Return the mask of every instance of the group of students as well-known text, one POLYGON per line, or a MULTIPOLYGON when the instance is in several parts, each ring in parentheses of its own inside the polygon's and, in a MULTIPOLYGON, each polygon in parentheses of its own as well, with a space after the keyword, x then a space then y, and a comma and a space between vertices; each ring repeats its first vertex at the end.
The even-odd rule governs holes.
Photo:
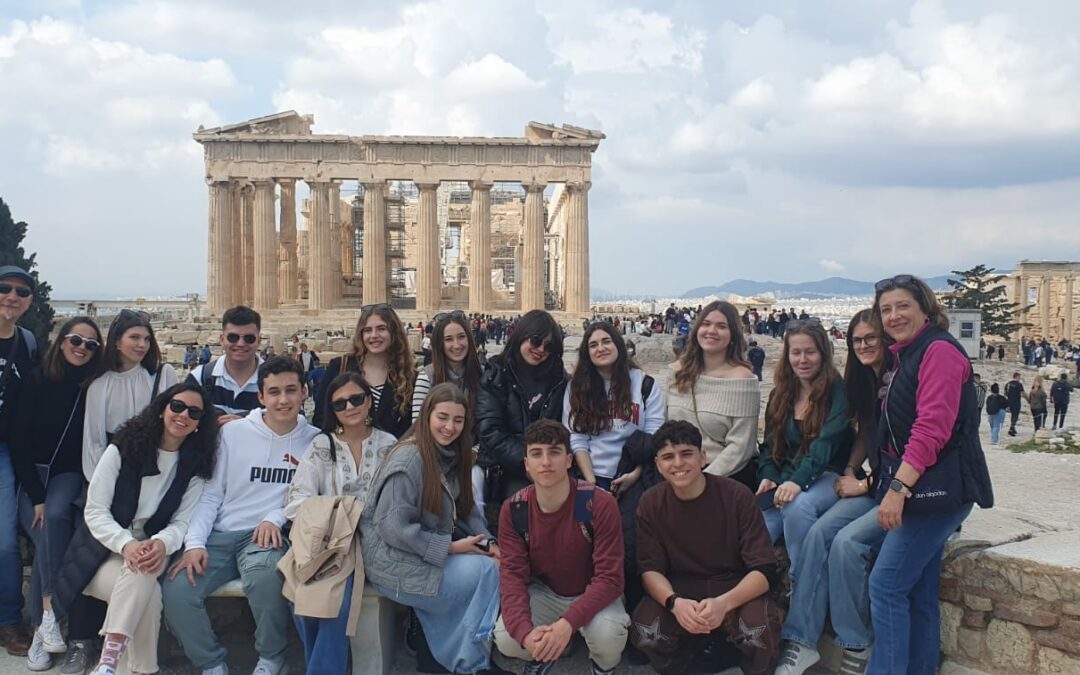
MULTIPOLYGON (((563 331, 550 314, 536 309, 520 317, 502 352, 481 369, 469 320, 461 311, 434 316, 432 363, 418 370, 397 313, 386 303, 362 307, 350 351, 328 363, 310 425, 301 414, 306 392, 303 368, 289 357, 259 358, 260 316, 244 306, 222 316, 221 357, 194 370, 183 384, 161 359, 147 316, 122 312, 104 341, 91 319, 70 319, 36 370, 15 323, 33 278, 0 270, 0 354, 20 367, 4 371, 0 479, 9 456, 19 476, 23 526, 37 542, 31 596, 34 630, 27 661, 32 670, 50 668, 52 653, 68 652, 64 672, 85 672, 94 635, 105 637, 94 675, 111 675, 125 652, 133 673, 154 673, 161 616, 195 666, 212 675, 227 673, 226 654, 210 627, 204 600, 223 584, 239 578, 256 620, 257 675, 281 675, 290 619, 303 640, 308 673, 346 672, 356 586, 365 580, 416 616, 409 642, 433 658, 432 671, 499 674, 490 649, 527 661, 525 673, 550 673, 576 631, 585 638, 594 674, 612 672, 625 652, 663 673, 687 673, 702 654, 728 654, 748 673, 801 673, 817 660, 816 646, 828 615, 852 673, 933 673, 939 657, 937 586, 942 547, 973 507, 992 505, 970 367, 929 287, 907 274, 879 282, 874 306, 851 321, 845 378, 835 370, 829 336, 813 319, 789 322, 765 415, 764 443, 757 444, 761 397, 735 306, 715 301, 698 311, 666 392, 634 363, 618 330, 604 320, 587 325, 572 376, 563 367, 563 331), (328 512, 343 530, 333 579, 309 588, 302 562, 311 560, 312 533, 326 534, 328 512), (782 629, 772 599, 780 581, 773 545, 784 540, 790 561, 791 603, 782 629), (60 617, 67 617, 69 645, 59 632, 60 617), (85 489, 83 517, 74 508, 85 489)), ((16 649, 18 612, 0 602, 0 639, 16 649)), ((4 579, 0 601, 22 595, 4 579)))

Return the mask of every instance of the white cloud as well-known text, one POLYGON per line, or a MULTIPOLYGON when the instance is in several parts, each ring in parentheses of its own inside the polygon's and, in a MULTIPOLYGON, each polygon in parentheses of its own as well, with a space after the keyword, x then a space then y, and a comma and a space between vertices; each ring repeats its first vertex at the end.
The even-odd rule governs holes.
POLYGON ((835 260, 827 259, 820 259, 817 264, 824 270, 833 273, 843 273, 846 269, 844 265, 835 260))
POLYGON ((592 15, 583 13, 576 15, 585 33, 578 37, 565 37, 555 45, 554 50, 561 60, 571 66, 575 73, 609 72, 620 73, 638 73, 655 68, 672 66, 700 73, 702 66, 702 53, 705 46, 705 34, 700 30, 676 27, 670 16, 653 12, 645 12, 636 8, 625 8, 592 15))

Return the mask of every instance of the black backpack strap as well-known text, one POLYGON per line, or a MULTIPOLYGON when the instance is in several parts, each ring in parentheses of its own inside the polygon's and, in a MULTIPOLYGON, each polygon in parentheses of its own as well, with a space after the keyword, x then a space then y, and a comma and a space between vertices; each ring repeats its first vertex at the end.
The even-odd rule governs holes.
POLYGON ((654 378, 646 373, 643 378, 641 390, 642 398, 642 407, 643 409, 649 398, 653 389, 655 382, 654 378))
POLYGON ((213 371, 216 365, 217 359, 212 359, 205 364, 204 363, 200 372, 200 384, 205 391, 209 393, 213 385, 213 371))
POLYGON ((534 489, 531 485, 515 493, 510 499, 510 511, 511 521, 514 529, 524 542, 526 549, 528 549, 529 543, 529 504, 530 492, 534 489))
POLYGON ((159 365, 159 367, 156 372, 154 376, 154 380, 151 395, 151 402, 157 397, 160 392, 160 386, 161 374, 163 369, 163 365, 159 365))
POLYGON ((594 543, 595 533, 593 523, 593 499, 595 492, 595 486, 583 481, 578 481, 575 493, 574 515, 575 521, 579 523, 583 535, 590 544, 594 543))
POLYGON ((21 326, 16 327, 21 334, 21 335, 30 360, 35 361, 37 357, 37 342, 36 337, 32 331, 21 326))

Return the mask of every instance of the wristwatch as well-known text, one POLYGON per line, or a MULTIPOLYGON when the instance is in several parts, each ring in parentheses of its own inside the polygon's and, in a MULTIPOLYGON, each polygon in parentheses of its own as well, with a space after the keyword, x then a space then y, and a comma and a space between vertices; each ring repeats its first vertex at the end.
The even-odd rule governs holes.
POLYGON ((670 612, 673 611, 674 605, 677 599, 679 599, 682 597, 676 593, 672 593, 666 600, 664 604, 666 610, 670 612))
POLYGON ((890 490, 907 496, 911 495, 911 488, 895 477, 888 486, 890 490))

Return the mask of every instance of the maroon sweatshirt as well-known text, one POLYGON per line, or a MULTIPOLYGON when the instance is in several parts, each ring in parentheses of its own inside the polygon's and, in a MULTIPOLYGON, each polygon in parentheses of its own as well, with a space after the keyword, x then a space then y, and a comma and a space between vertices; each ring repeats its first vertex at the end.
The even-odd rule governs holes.
POLYGON ((624 554, 620 516, 616 500, 604 490, 596 489, 592 500, 594 543, 588 542, 579 523, 573 518, 577 481, 573 481, 568 498, 558 511, 548 514, 540 511, 534 493, 529 495, 529 547, 514 529, 510 513, 511 498, 505 501, 500 512, 499 541, 502 557, 500 568, 500 590, 503 622, 508 633, 520 644, 533 629, 528 586, 532 580, 538 580, 560 596, 577 598, 563 616, 576 631, 587 625, 597 613, 621 596, 624 584, 623 558, 624 554))

